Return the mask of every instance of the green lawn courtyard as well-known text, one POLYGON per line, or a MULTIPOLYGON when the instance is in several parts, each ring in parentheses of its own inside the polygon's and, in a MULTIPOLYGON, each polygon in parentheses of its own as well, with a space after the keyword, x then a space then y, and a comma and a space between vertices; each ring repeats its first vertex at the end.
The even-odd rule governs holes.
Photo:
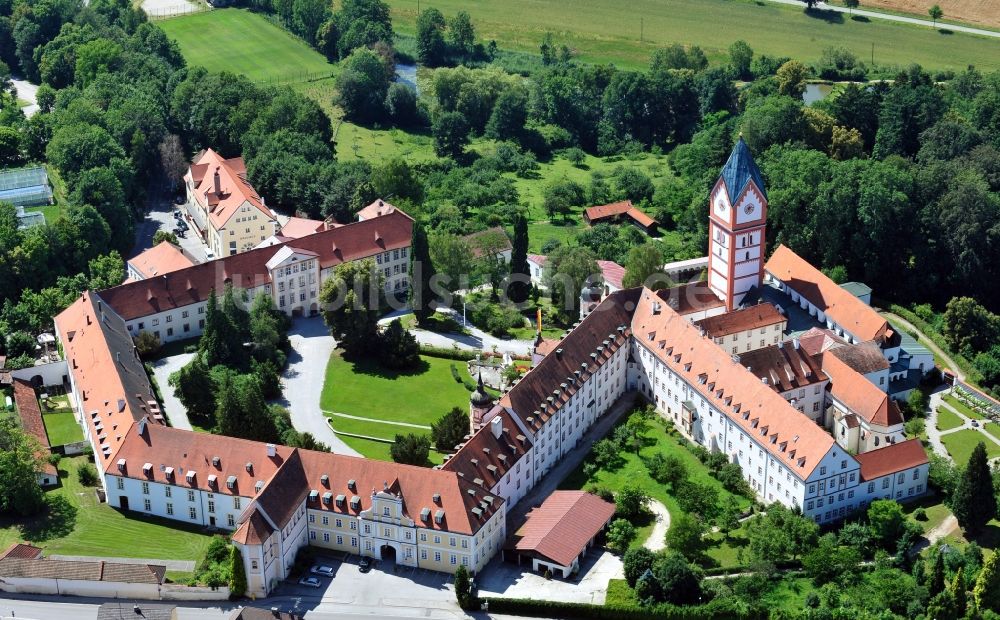
POLYGON ((983 435, 980 431, 973 429, 967 429, 943 435, 940 439, 957 465, 961 467, 965 466, 974 448, 979 442, 983 442, 986 448, 988 458, 1000 456, 1000 446, 983 435))
POLYGON ((940 406, 937 411, 937 421, 936 425, 939 430, 943 431, 952 429, 961 426, 964 422, 961 418, 946 407, 940 406))
MULTIPOLYGON (((338 351, 330 358, 320 402, 324 413, 331 419, 334 431, 391 441, 396 434, 429 434, 429 426, 453 407, 469 408, 469 392, 464 385, 454 379, 450 367, 454 365, 460 376, 470 381, 465 362, 421 355, 422 368, 414 372, 402 373, 385 369, 372 360, 345 361, 338 351)), ((389 461, 389 443, 364 439, 341 434, 342 439, 365 456, 389 461)), ((431 462, 440 462, 442 456, 432 452, 431 462)))
POLYGON ((246 10, 231 8, 200 12, 157 22, 170 38, 176 40, 189 65, 203 67, 212 72, 226 71, 244 74, 253 81, 296 82, 334 73, 337 68, 303 41, 259 15, 246 10))
POLYGON ((967 405, 951 394, 947 394, 942 397, 942 400, 950 405, 960 413, 972 419, 983 420, 985 416, 977 412, 967 405))
POLYGON ((77 479, 77 469, 87 461, 87 457, 63 458, 58 467, 61 486, 46 492, 50 509, 47 515, 26 520, 0 519, 0 550, 14 542, 26 541, 44 548, 48 554, 79 555, 160 559, 197 560, 202 557, 211 537, 207 534, 188 528, 175 521, 140 518, 131 513, 127 516, 115 509, 98 502, 94 488, 83 487, 77 479))
POLYGON ((63 411, 59 412, 46 413, 42 416, 50 446, 60 446, 81 441, 84 439, 80 425, 76 420, 72 411, 63 411))

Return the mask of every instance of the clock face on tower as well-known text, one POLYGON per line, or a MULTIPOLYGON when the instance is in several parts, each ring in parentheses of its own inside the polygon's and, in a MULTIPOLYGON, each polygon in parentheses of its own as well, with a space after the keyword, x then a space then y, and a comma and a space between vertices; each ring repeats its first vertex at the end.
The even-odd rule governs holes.
POLYGON ((755 206, 751 203, 745 206, 744 210, 747 215, 751 215, 754 212, 755 206))

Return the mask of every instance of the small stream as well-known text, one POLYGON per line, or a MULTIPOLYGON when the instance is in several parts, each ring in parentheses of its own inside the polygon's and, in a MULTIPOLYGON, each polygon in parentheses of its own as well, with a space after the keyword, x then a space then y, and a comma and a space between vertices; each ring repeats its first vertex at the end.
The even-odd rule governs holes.
POLYGON ((419 94, 419 88, 417 82, 417 66, 414 64, 396 64, 395 66, 396 82, 405 84, 410 87, 419 94))

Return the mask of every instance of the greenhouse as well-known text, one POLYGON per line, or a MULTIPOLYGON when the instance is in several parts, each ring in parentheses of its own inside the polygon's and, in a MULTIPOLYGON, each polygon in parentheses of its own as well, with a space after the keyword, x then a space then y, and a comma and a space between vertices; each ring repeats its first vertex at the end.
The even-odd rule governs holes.
POLYGON ((0 171, 0 201, 9 202, 17 206, 29 207, 52 204, 52 191, 48 181, 47 173, 44 167, 37 166, 28 168, 10 169, 0 171))

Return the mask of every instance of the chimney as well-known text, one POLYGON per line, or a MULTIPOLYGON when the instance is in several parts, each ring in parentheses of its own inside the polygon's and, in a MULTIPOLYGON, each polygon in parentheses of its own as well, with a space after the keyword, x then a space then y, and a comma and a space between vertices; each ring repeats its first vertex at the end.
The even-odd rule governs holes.
POLYGON ((495 438, 499 438, 502 434, 502 419, 500 416, 496 416, 491 423, 491 429, 492 433, 495 438))
POLYGON ((267 445, 266 443, 267 456, 270 457, 275 457, 276 455, 276 448, 275 444, 269 443, 267 445))
POLYGON ((798 338, 794 338, 792 342, 793 342, 793 345, 794 349, 799 350, 800 346, 800 342, 798 338))
POLYGON ((215 170, 213 178, 214 182, 214 191, 217 196, 221 196, 221 180, 219 172, 219 167, 217 166, 215 170))

